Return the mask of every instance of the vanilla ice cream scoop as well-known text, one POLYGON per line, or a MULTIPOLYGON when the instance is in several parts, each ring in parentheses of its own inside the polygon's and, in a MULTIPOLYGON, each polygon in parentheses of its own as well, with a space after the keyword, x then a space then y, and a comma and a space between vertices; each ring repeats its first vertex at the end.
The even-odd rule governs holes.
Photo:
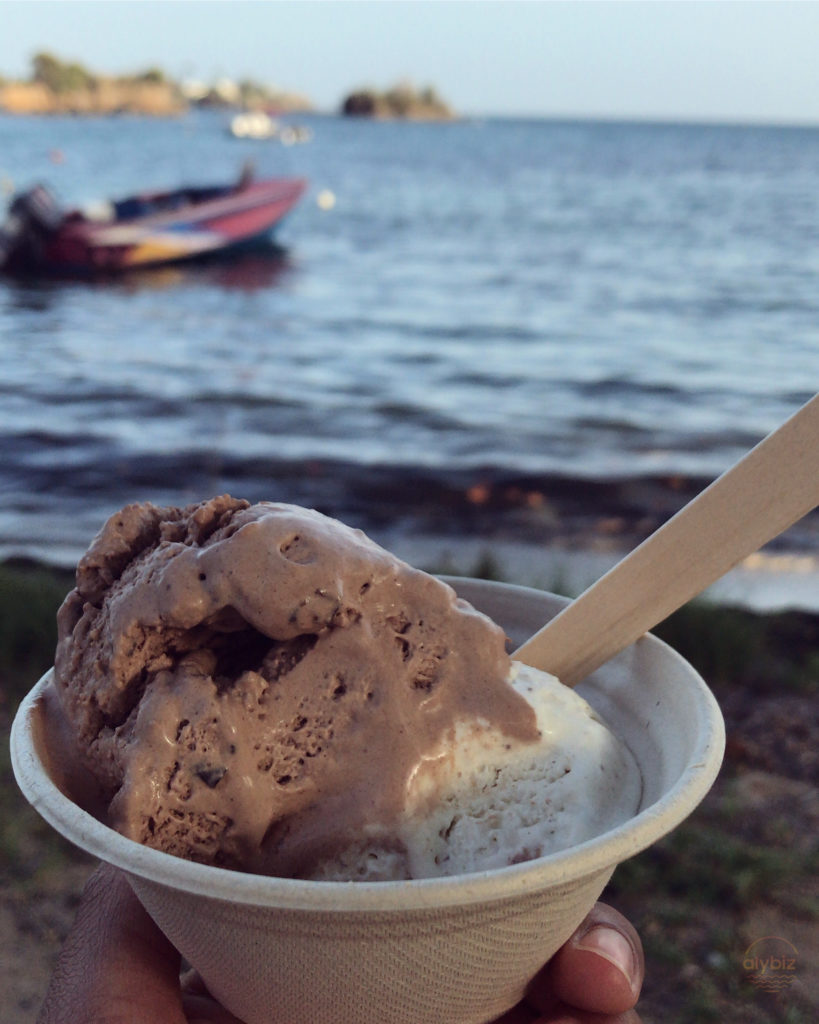
POLYGON ((429 751, 409 778, 404 816, 397 830, 380 835, 377 828, 339 855, 318 865, 311 877, 334 882, 349 879, 370 881, 447 876, 504 867, 567 849, 623 823, 637 811, 642 793, 641 774, 631 753, 580 695, 561 684, 554 676, 515 662, 510 683, 535 711, 539 735, 536 743, 514 743, 484 720, 458 723, 453 740, 429 751))

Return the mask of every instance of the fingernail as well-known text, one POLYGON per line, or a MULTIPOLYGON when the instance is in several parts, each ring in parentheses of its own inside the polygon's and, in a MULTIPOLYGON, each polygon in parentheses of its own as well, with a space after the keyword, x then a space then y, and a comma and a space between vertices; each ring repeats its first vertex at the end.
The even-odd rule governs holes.
POLYGON ((622 973, 630 989, 634 990, 637 978, 637 964, 633 947, 625 935, 613 928, 598 925, 589 930, 586 934, 582 935, 576 944, 576 948, 594 953, 604 958, 622 973))

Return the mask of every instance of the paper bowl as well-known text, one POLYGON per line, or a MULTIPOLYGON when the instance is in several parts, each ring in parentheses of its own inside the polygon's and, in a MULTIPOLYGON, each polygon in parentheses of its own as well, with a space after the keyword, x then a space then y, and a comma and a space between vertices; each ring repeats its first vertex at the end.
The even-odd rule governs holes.
MULTIPOLYGON (((50 674, 44 677, 21 704, 12 729, 12 760, 17 781, 28 800, 55 829, 81 848, 122 869, 150 915, 228 1009, 248 1024, 478 1024, 492 1020, 520 1000, 532 976, 569 936, 597 900, 617 864, 649 846, 680 823, 701 801, 718 773, 724 747, 724 728, 718 705, 700 677, 680 656, 654 637, 645 636, 578 687, 629 746, 643 773, 643 795, 639 813, 628 822, 574 848, 512 867, 442 879, 372 883, 312 882, 264 877, 195 864, 136 844, 105 826, 71 799, 71 784, 49 757, 48 719, 50 674)), ((458 593, 503 625, 515 647, 562 608, 566 600, 534 589, 467 579, 448 579, 458 593)))

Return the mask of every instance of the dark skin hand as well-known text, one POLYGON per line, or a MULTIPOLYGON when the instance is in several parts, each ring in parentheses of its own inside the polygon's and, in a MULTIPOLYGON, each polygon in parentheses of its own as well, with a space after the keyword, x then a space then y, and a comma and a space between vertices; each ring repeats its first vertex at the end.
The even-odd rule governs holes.
MULTIPOLYGON (((121 872, 102 864, 87 883, 74 925, 61 952, 37 1024, 242 1024, 211 998, 196 975, 180 979, 180 956, 141 907, 121 872)), ((628 921, 607 905, 599 904, 534 980, 526 1001, 502 1017, 495 1024, 640 1024, 634 1009, 645 972, 640 938, 628 921)))

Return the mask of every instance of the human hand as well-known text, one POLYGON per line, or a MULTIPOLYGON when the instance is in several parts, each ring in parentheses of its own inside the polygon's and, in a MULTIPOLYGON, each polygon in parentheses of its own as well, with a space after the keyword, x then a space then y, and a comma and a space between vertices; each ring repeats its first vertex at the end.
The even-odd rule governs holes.
MULTIPOLYGON (((212 999, 195 975, 180 980, 180 956, 143 909, 120 871, 103 864, 90 878, 79 906, 76 921, 62 949, 37 1024, 242 1024, 212 999)), ((635 930, 620 914, 603 904, 598 905, 532 983, 526 1002, 505 1015, 495 1024, 640 1024, 632 1009, 638 997, 644 973, 642 948, 635 930)))

